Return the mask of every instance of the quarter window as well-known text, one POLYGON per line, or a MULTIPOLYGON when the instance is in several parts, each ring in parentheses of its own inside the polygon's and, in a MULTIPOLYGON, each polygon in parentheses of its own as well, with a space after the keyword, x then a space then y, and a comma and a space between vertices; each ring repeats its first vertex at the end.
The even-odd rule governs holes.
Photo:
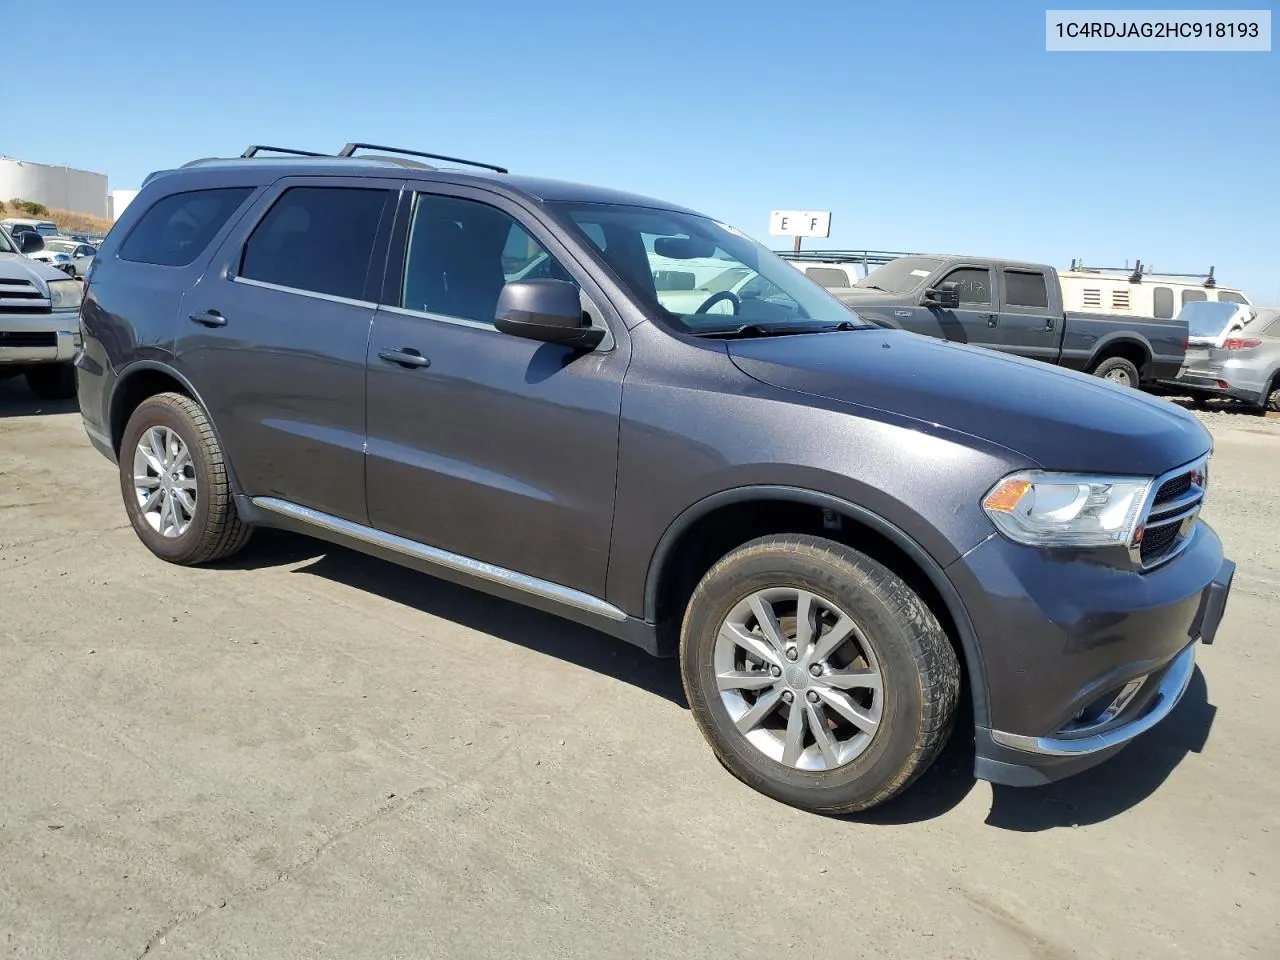
POLYGON ((1005 286, 1005 300, 1008 305, 1047 309, 1048 300, 1046 279, 1044 273, 1005 270, 1004 274, 1005 286))
POLYGON ((193 262, 205 249, 213 238, 253 190, 248 187, 183 192, 163 197, 148 209, 122 244, 119 255, 122 260, 168 266, 184 266, 193 262))
POLYGON ((1153 287, 1153 316, 1158 319, 1171 319, 1174 315, 1174 296, 1171 288, 1161 286, 1153 287))
POLYGON ((420 193, 416 198, 410 230, 400 305, 407 309, 492 324, 502 287, 509 281, 532 279, 555 279, 573 282, 572 277, 550 253, 509 215, 489 205, 465 199, 420 193))
POLYGON ((953 282, 957 284, 959 300, 963 303, 988 304, 992 303, 990 273, 987 269, 973 268, 958 268, 945 276, 941 282, 953 282))
POLYGON ((375 189, 318 187, 295 187, 285 190, 247 240, 242 258, 239 276, 294 289, 353 299, 363 299, 376 235, 389 192, 375 189))

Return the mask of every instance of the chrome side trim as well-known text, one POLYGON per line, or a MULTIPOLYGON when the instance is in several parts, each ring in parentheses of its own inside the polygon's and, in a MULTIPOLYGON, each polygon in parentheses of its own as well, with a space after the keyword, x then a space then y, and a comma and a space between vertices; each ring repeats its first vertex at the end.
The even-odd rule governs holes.
POLYGON ((526 593, 619 621, 626 621, 628 617, 622 610, 592 595, 481 561, 455 554, 408 539, 355 523, 277 498, 255 496, 251 501, 254 506, 360 541, 477 578, 504 585, 526 593))
POLYGON ((1091 754, 1127 743, 1156 725, 1171 712, 1185 693, 1193 674, 1195 662, 1195 642, 1174 658, 1160 682, 1149 709, 1139 717, 1099 734, 1075 739, 1056 737, 1035 737, 992 730, 991 735, 994 741, 1004 746, 1030 753, 1053 756, 1078 756, 1091 754))
POLYGON ((376 309, 378 304, 370 301, 348 298, 266 282, 240 276, 234 276, 230 278, 232 282, 270 290, 298 295, 304 297, 364 308, 376 309))
POLYGON ((438 322, 451 324, 489 332, 497 334, 501 334, 492 322, 487 323, 468 318, 464 318, 383 304, 378 308, 382 311, 410 317, 427 319, 438 322))

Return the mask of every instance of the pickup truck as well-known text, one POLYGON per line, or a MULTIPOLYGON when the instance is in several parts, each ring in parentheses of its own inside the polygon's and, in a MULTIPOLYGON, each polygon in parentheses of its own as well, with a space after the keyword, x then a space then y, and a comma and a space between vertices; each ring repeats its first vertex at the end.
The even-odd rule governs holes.
POLYGON ((1186 352, 1187 322, 1063 311, 1061 287, 1055 268, 1042 264, 970 257, 911 255, 890 261, 857 282, 852 288, 831 292, 861 317, 880 326, 899 328, 933 337, 980 346, 1089 373, 1129 387, 1177 376, 1186 352))

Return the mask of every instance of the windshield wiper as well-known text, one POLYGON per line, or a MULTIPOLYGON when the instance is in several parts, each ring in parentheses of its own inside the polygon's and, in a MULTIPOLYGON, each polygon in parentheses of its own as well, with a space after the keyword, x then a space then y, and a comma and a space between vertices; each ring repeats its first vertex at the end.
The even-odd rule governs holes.
POLYGON ((693 331, 694 335, 707 338, 746 338, 806 334, 824 332, 847 331, 871 328, 870 325, 855 323, 851 321, 844 320, 833 323, 802 325, 793 323, 787 324, 774 324, 752 323, 733 328, 716 329, 705 331, 693 331))
POLYGON ((860 284, 856 286, 859 289, 865 289, 876 290, 882 292, 889 292, 884 288, 874 284, 860 284))

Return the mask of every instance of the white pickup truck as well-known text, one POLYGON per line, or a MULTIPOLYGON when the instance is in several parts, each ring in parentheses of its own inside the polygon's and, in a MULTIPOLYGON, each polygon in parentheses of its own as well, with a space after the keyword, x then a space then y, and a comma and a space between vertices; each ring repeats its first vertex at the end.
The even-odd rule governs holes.
POLYGON ((74 361, 81 345, 78 314, 82 296, 82 283, 62 271, 26 256, 43 248, 43 241, 36 233, 23 233, 16 242, 5 229, 0 228, 0 379, 24 374, 32 391, 44 399, 65 399, 75 395, 76 383, 74 361))

